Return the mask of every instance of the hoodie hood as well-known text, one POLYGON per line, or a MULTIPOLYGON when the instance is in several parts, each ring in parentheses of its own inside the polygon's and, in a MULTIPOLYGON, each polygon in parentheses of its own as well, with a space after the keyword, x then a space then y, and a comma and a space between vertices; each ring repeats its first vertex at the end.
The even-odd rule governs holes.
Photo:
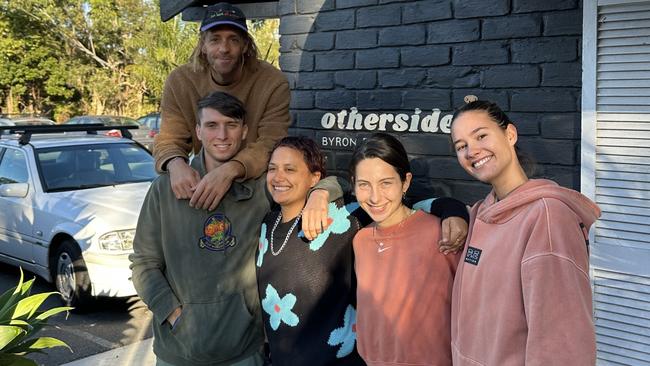
POLYGON ((484 222, 498 224, 505 223, 513 217, 528 204, 534 201, 545 198, 550 198, 559 200, 569 207, 581 220, 587 229, 600 217, 601 211, 595 203, 585 196, 574 190, 562 187, 550 180, 542 179, 532 179, 513 191, 504 199, 500 201, 496 201, 496 196, 493 190, 482 203, 478 202, 474 209, 479 210, 476 214, 477 219, 484 222))

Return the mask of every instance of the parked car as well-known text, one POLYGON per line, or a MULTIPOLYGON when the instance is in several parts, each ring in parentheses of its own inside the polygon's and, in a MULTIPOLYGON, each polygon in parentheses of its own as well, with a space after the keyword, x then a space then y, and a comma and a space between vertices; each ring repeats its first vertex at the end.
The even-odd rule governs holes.
POLYGON ((57 125, 54 121, 50 119, 42 117, 22 117, 8 118, 0 118, 0 126, 14 126, 37 125, 57 125))
MULTIPOLYGON (((65 124, 73 125, 76 124, 102 124, 106 126, 120 126, 129 125, 138 126, 139 128, 135 130, 130 130, 134 140, 140 143, 151 151, 150 147, 153 147, 153 138, 149 137, 148 130, 141 128, 141 125, 134 119, 127 117, 120 116, 100 115, 98 116, 86 115, 84 116, 77 116, 69 119, 65 124)), ((109 136, 121 137, 121 136, 118 130, 109 130, 104 133, 109 136)))
MULTIPOLYGON (((80 127, 58 125, 56 130, 48 127, 23 127, 24 134, 1 135, 0 142, 0 261, 25 268, 54 283, 66 304, 83 309, 94 296, 132 296, 136 293, 132 284, 128 256, 132 251, 132 242, 140 209, 151 182, 156 176, 153 157, 145 148, 129 139, 68 131, 80 127), (50 129, 50 134, 39 133, 39 129, 50 129), (59 129, 69 132, 58 133, 59 129)), ((97 130, 106 127, 94 126, 97 130)))
POLYGON ((144 126, 147 131, 148 129, 148 135, 152 140, 151 146, 145 146, 151 151, 153 151, 153 140, 160 130, 161 120, 160 113, 151 113, 141 117, 137 119, 137 122, 144 126))

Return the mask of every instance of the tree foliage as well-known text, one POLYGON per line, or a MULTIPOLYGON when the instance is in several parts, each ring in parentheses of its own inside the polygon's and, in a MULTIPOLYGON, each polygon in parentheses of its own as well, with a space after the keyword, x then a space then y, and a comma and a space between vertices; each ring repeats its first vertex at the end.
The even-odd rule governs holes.
MULTIPOLYGON (((157 109, 166 77, 176 67, 187 62, 198 39, 198 24, 180 20, 179 16, 162 24, 159 15, 159 0, 0 0, 0 106, 4 113, 31 113, 48 115, 60 121, 79 114, 116 114, 136 117, 157 109)), ((261 57, 276 65, 279 54, 277 20, 250 22, 250 29, 259 46, 261 57)))

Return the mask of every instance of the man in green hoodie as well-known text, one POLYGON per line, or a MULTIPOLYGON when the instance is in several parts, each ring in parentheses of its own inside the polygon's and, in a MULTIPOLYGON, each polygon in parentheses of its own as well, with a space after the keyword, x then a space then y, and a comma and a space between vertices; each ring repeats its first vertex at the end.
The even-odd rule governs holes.
MULTIPOLYGON (((263 364, 261 349, 264 339, 256 279, 254 256, 260 233, 260 223, 271 207, 265 188, 265 177, 234 183, 215 210, 208 211, 191 207, 188 200, 177 200, 171 187, 168 174, 163 174, 152 183, 141 210, 134 240, 134 252, 131 256, 134 285, 139 295, 153 313, 154 351, 157 357, 157 365, 195 366, 216 365, 256 366, 263 364)), ((202 144, 202 149, 190 165, 202 176, 226 163, 240 151, 248 131, 243 103, 225 92, 214 92, 198 102, 199 118, 195 131, 202 144)), ((338 185, 326 180, 318 185, 318 199, 321 203, 324 197, 339 198, 342 194, 338 185)))

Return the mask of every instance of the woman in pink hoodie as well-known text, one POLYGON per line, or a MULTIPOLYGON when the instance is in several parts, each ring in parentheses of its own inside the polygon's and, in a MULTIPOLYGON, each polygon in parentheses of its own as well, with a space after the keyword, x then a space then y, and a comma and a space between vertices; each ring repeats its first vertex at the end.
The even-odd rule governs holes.
POLYGON ((496 104, 485 101, 472 101, 456 111, 452 120, 451 137, 460 165, 476 179, 492 185, 492 190, 485 199, 475 203, 470 214, 470 231, 454 282, 452 305, 452 352, 454 365, 492 365, 497 366, 520 365, 594 365, 596 349, 592 312, 592 297, 589 273, 588 232, 590 226, 600 215, 600 210, 592 201, 576 191, 558 186, 554 181, 540 179, 529 179, 521 166, 516 147, 517 131, 510 119, 496 104))

